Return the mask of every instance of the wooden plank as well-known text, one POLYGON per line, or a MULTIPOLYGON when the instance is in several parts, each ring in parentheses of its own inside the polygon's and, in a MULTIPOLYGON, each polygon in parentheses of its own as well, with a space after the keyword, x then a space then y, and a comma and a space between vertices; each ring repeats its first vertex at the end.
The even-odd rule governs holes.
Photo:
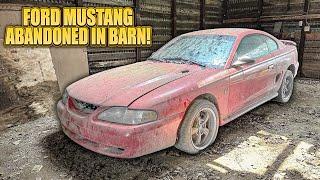
POLYGON ((123 60, 115 61, 110 61, 94 62, 90 62, 89 65, 90 67, 95 68, 105 68, 116 67, 125 65, 130 64, 135 62, 135 59, 127 59, 123 60))
POLYGON ((104 4, 110 6, 131 6, 133 5, 132 1, 126 0, 118 1, 120 0, 107 0, 109 1, 103 0, 83 0, 83 3, 90 4, 88 5, 93 4, 104 4))
POLYGON ((304 69, 303 71, 304 75, 304 77, 313 78, 315 78, 320 79, 320 74, 318 70, 318 72, 316 71, 304 69))
POLYGON ((154 35, 153 38, 154 41, 167 41, 171 39, 171 36, 169 35, 154 35))
POLYGON ((147 50, 149 51, 145 50, 141 52, 141 57, 144 58, 148 57, 155 51, 153 50, 147 50))
POLYGON ((140 21, 142 24, 146 24, 150 25, 154 27, 154 26, 163 27, 170 27, 171 25, 171 20, 169 19, 163 19, 149 18, 141 17, 140 21))
MULTIPOLYGON (((310 61, 317 61, 320 65, 320 54, 318 53, 310 53, 305 51, 304 53, 304 57, 303 61, 305 62, 310 61)), ((320 69, 319 70, 320 72, 320 69)))
POLYGON ((87 52, 90 54, 96 53, 107 52, 105 53, 109 52, 110 53, 120 51, 127 51, 134 52, 135 50, 135 48, 128 48, 112 47, 93 47, 89 46, 87 49, 87 52))
POLYGON ((306 41, 305 43, 305 47, 308 48, 320 48, 320 41, 306 41))
POLYGON ((306 40, 307 40, 310 41, 308 40, 313 41, 320 41, 320 32, 312 32, 307 34, 306 35, 306 40))
POLYGON ((88 54, 88 60, 89 62, 94 61, 116 61, 120 59, 129 59, 137 57, 135 52, 113 52, 111 53, 100 53, 88 54))
POLYGON ((320 65, 319 61, 308 61, 304 62, 304 66, 303 64, 302 70, 312 70, 316 72, 318 71, 320 74, 319 68, 320 70, 320 65))
POLYGON ((319 53, 320 55, 320 48, 318 47, 313 48, 309 48, 305 47, 305 51, 304 49, 305 53, 319 53))
POLYGON ((67 6, 75 6, 76 4, 76 0, 62 0, 64 1, 58 0, 53 0, 49 1, 45 0, 1 0, 1 3, 8 3, 17 4, 30 5, 45 6, 52 5, 60 7, 67 6))
POLYGON ((263 16, 261 17, 261 21, 265 22, 276 21, 297 21, 307 19, 311 21, 314 20, 319 20, 320 18, 320 14, 309 14, 307 15, 297 15, 291 16, 293 15, 272 16, 263 16))
POLYGON ((223 21, 224 24, 239 23, 256 23, 258 19, 259 18, 243 18, 239 19, 227 19, 223 21))

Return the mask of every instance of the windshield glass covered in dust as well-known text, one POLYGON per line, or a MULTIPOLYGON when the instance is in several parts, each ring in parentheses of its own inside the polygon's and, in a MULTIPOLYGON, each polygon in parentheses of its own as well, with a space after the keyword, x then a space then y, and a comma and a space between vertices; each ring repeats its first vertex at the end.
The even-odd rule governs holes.
POLYGON ((190 63, 197 64, 208 67, 219 68, 224 67, 225 64, 235 41, 236 37, 227 35, 195 35, 193 36, 182 36, 175 39, 171 41, 151 56, 150 59, 155 59, 161 61, 168 61, 176 63, 190 63))

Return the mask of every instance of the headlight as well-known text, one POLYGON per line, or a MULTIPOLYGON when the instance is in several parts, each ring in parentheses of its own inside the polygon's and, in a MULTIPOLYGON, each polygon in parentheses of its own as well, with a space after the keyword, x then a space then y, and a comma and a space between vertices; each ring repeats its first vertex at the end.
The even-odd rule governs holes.
POLYGON ((112 122, 116 123, 125 124, 140 124, 152 121, 155 121, 157 118, 157 114, 155 111, 147 110, 132 110, 128 109, 125 107, 111 107, 98 115, 98 119, 104 121, 112 122))
POLYGON ((65 90, 62 96, 62 103, 65 104, 66 104, 68 99, 68 95, 67 90, 65 90))

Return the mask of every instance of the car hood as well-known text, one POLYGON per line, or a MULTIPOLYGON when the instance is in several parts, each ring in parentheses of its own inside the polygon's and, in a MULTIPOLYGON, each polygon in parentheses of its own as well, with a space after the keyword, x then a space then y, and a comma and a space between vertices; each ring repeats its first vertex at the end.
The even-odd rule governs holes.
POLYGON ((107 106, 129 106, 134 101, 140 97, 157 88, 175 80, 194 73, 201 70, 201 67, 195 65, 181 64, 166 63, 150 61, 145 61, 105 71, 89 76, 70 85, 67 89, 70 96, 81 101, 93 104, 107 106))

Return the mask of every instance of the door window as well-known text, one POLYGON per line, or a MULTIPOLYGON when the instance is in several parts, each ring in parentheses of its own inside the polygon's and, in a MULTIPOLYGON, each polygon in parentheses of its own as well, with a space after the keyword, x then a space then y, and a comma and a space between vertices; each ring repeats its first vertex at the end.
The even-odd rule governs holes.
POLYGON ((258 35, 251 35, 253 36, 248 36, 242 39, 242 40, 237 50, 237 52, 236 57, 239 58, 246 56, 253 59, 257 59, 266 55, 270 53, 269 52, 268 46, 264 38, 264 36, 258 35))
POLYGON ((270 54, 271 53, 277 50, 278 48, 278 44, 272 39, 266 36, 265 35, 265 40, 267 44, 270 54))

